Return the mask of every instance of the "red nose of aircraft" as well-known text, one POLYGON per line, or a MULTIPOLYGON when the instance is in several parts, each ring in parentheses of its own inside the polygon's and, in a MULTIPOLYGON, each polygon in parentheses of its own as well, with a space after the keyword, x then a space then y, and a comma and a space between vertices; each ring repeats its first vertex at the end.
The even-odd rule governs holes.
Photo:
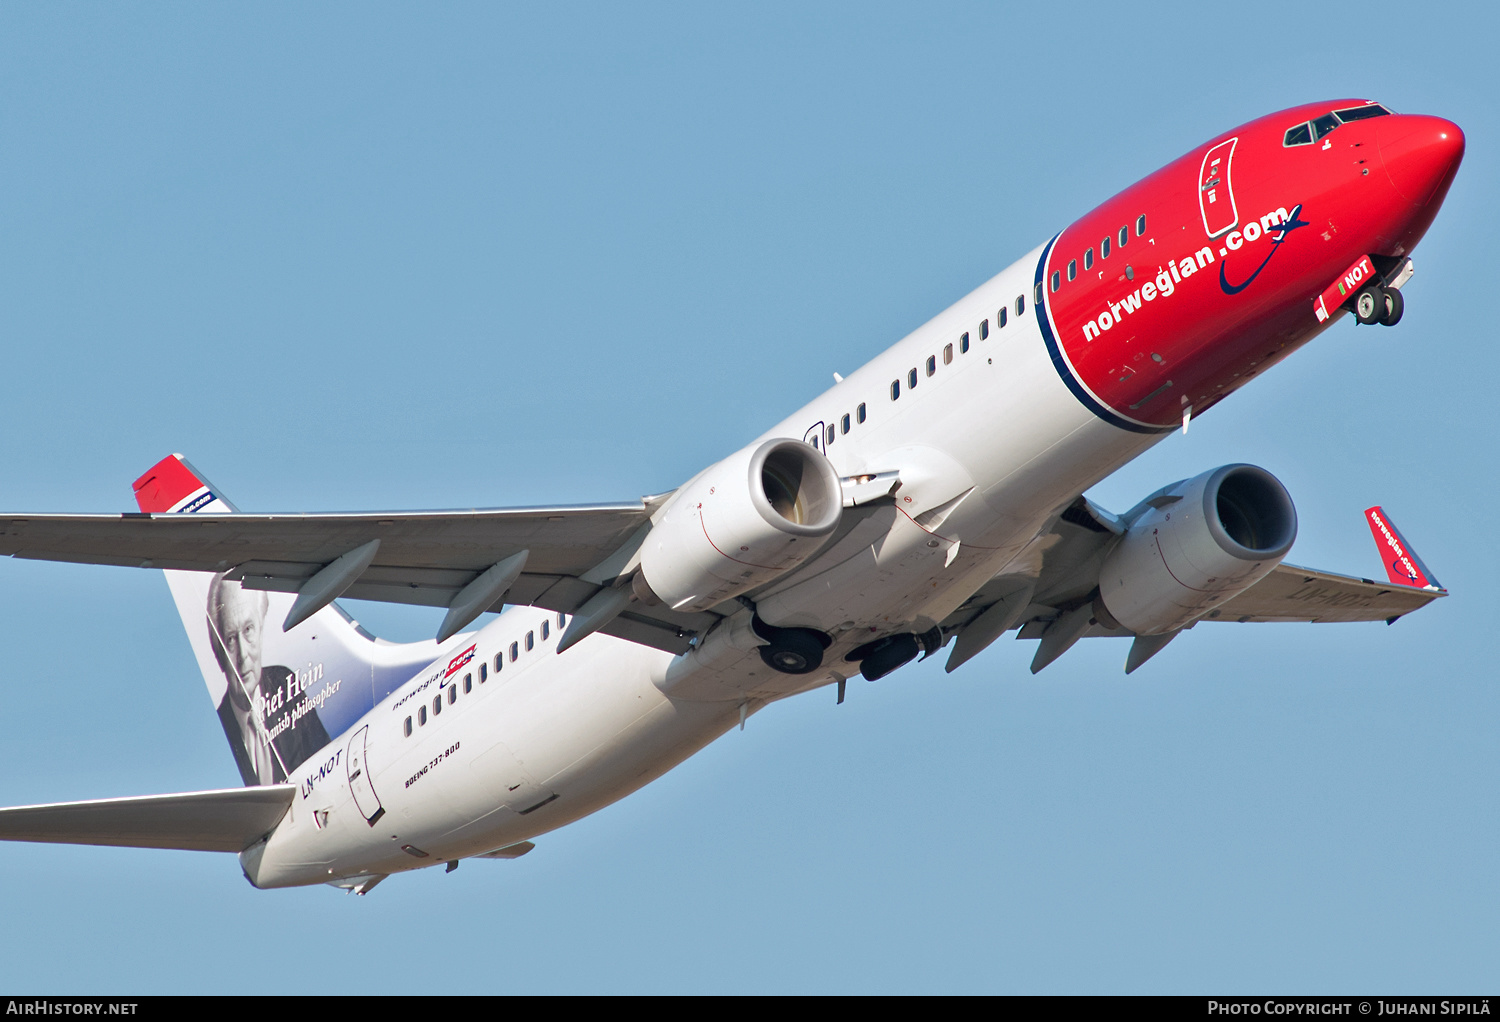
POLYGON ((1465 136, 1455 123, 1439 117, 1422 115, 1397 115, 1381 119, 1377 129, 1378 149, 1389 179, 1398 193, 1415 206, 1424 206, 1436 199, 1441 200, 1461 161, 1465 150, 1465 136))

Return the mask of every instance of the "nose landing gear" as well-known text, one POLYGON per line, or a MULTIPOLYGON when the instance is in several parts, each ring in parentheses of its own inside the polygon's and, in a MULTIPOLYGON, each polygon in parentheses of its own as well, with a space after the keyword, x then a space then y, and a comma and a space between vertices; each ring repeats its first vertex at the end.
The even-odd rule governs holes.
POLYGON ((1373 325, 1377 323, 1387 326, 1394 326, 1400 321, 1404 312, 1404 300, 1399 289, 1372 283, 1359 291, 1355 297, 1353 310, 1358 322, 1365 325, 1373 325))

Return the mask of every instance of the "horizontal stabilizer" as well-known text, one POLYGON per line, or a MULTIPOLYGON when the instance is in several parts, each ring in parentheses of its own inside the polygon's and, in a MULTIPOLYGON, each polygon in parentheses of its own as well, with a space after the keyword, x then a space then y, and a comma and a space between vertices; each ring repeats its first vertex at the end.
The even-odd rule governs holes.
POLYGON ((51 804, 0 809, 0 840, 233 852, 240 852, 273 829, 285 815, 296 792, 296 785, 279 785, 51 804))

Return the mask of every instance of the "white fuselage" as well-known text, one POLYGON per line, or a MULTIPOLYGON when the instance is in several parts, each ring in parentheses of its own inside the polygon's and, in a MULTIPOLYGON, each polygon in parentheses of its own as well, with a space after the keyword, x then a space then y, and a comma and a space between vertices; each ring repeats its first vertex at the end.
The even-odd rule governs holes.
POLYGON ((1051 362, 1031 307, 1040 248, 1014 264, 762 436, 813 439, 843 478, 900 471, 896 508, 883 505, 845 536, 755 597, 757 612, 771 625, 816 628, 835 637, 821 670, 805 675, 777 674, 756 655, 753 642, 711 642, 680 657, 597 633, 557 656, 558 614, 529 607, 510 608, 480 631, 451 640, 440 659, 402 686, 289 779, 300 786, 290 813, 266 842, 241 855, 248 877, 264 888, 402 871, 499 849, 576 820, 635 790, 674 766, 770 700, 830 683, 853 671, 842 655, 874 634, 931 629, 1002 569, 1026 574, 1027 548, 1065 504, 1163 436, 1129 432, 1102 421, 1069 392, 1051 362), (444 678, 451 657, 473 645, 474 659, 444 678), (999 309, 1007 309, 1007 326, 996 326, 999 309))

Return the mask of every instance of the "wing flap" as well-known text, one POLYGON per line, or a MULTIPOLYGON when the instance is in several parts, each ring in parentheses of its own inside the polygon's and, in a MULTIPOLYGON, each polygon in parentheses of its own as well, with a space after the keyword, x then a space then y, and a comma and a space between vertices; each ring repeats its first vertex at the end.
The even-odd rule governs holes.
POLYGON ((279 785, 85 801, 0 809, 0 840, 232 852, 240 852, 274 828, 285 815, 297 790, 295 785, 279 785))

